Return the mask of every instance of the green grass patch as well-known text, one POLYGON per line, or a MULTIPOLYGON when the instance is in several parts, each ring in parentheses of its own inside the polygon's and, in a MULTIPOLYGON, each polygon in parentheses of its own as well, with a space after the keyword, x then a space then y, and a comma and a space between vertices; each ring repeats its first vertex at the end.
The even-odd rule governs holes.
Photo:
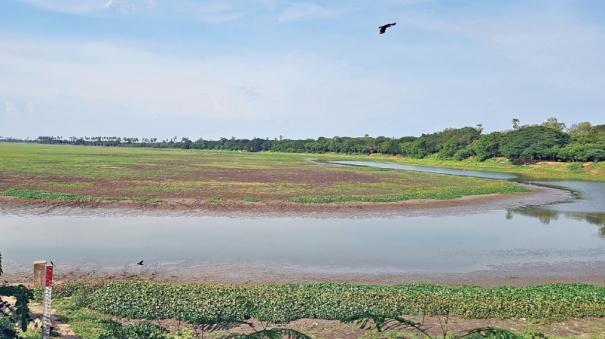
POLYGON ((208 203, 213 204, 217 204, 221 203, 222 199, 219 197, 211 197, 207 199, 208 203))
POLYGON ((100 312, 86 308, 79 308, 70 299, 54 299, 53 306, 63 322, 69 324, 75 334, 84 339, 115 338, 167 338, 177 338, 167 335, 167 330, 157 325, 145 321, 125 325, 111 319, 111 317, 100 312))
POLYGON ((290 198, 289 202, 310 204, 323 203, 356 202, 378 202, 382 203, 403 201, 417 199, 428 199, 443 200, 459 198, 464 196, 473 195, 481 195, 497 193, 506 193, 527 192, 531 190, 525 186, 517 185, 502 187, 479 187, 473 188, 451 189, 443 191, 433 191, 429 190, 423 191, 417 191, 404 194, 370 195, 339 195, 317 196, 307 196, 290 198))
POLYGON ((131 200, 137 202, 157 202, 157 201, 153 196, 149 195, 143 195, 141 196, 135 196, 131 197, 131 200))
POLYGON ((78 306, 120 317, 142 319, 177 319, 195 324, 223 320, 239 321, 249 317, 274 323, 284 323, 303 318, 334 320, 344 320, 360 314, 368 313, 390 317, 407 314, 411 315, 424 314, 428 316, 443 315, 476 319, 489 319, 524 318, 543 321, 560 320, 570 318, 605 317, 605 287, 579 284, 553 284, 536 286, 484 288, 473 286, 448 287, 426 284, 392 285, 365 285, 326 283, 306 284, 226 285, 191 284, 165 284, 145 281, 89 282, 63 284, 56 288, 56 297, 71 296, 78 306))
POLYGON ((41 190, 19 189, 11 188, 3 192, 3 196, 9 196, 16 197, 21 199, 30 200, 44 200, 67 201, 88 201, 92 200, 92 196, 83 196, 71 193, 41 190))
POLYGON ((258 202, 259 200, 258 198, 252 197, 245 197, 241 198, 242 201, 247 202, 258 202))

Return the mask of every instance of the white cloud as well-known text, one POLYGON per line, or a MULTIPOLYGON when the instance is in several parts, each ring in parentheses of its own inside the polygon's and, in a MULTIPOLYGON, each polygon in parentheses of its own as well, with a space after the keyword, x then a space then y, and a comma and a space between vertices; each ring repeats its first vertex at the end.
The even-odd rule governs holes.
POLYGON ((102 11, 104 10, 115 9, 122 11, 133 11, 155 5, 155 0, 19 0, 23 2, 41 9, 52 11, 79 15, 102 11))
POLYGON ((16 112, 17 110, 15 104, 12 100, 5 100, 4 103, 4 111, 9 114, 12 114, 16 112))
POLYGON ((294 21, 316 19, 324 19, 336 17, 339 14, 336 10, 330 9, 315 3, 292 3, 284 10, 277 16, 278 21, 286 22, 290 21, 294 21))
POLYGON ((107 0, 20 0, 22 1, 36 7, 46 10, 61 12, 72 14, 80 14, 87 13, 100 10, 106 8, 107 0))
POLYGON ((235 2, 230 2, 222 0, 216 0, 207 3, 194 5, 193 7, 199 19, 210 24, 234 21, 238 20, 246 16, 246 11, 240 8, 243 6, 236 6, 235 2))
POLYGON ((340 62, 336 63, 312 53, 238 55, 185 59, 164 54, 158 54, 113 43, 68 41, 30 40, 20 37, 9 39, 0 37, 0 73, 4 74, 0 82, 0 97, 15 98, 22 102, 25 112, 28 101, 36 104, 30 111, 31 123, 22 118, 4 123, 4 128, 25 131, 34 135, 48 133, 74 134, 79 133, 143 133, 162 136, 166 127, 178 123, 183 134, 199 125, 211 132, 189 132, 193 136, 214 132, 213 137, 234 135, 243 136, 255 129, 264 137, 267 128, 279 134, 280 128, 292 129, 292 125, 307 124, 313 121, 339 121, 340 111, 351 117, 365 113, 365 106, 383 107, 382 98, 395 95, 397 89, 389 87, 380 80, 381 75, 366 77, 364 84, 354 80, 358 75, 340 62), (152 121, 154 126, 144 125, 143 121, 152 121), (71 121, 66 126, 60 121, 71 121))

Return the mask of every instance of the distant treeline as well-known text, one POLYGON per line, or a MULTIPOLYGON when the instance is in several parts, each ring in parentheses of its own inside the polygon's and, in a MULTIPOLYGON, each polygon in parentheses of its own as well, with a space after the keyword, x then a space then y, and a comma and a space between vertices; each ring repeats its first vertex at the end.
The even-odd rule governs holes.
POLYGON ((495 157, 505 157, 516 163, 528 163, 542 160, 559 161, 605 161, 605 125, 592 125, 588 122, 574 124, 568 128, 553 117, 542 124, 521 126, 518 119, 513 119, 512 130, 482 134, 482 126, 458 128, 449 128, 439 132, 413 137, 392 138, 386 137, 339 137, 311 139, 267 139, 256 138, 250 139, 222 138, 218 140, 205 140, 201 138, 195 141, 186 138, 159 140, 155 138, 79 137, 41 136, 34 140, 21 140, 6 138, 0 138, 5 141, 98 146, 172 148, 216 150, 234 150, 254 152, 265 151, 323 153, 329 152, 355 154, 370 154, 374 153, 398 155, 416 158, 435 156, 444 159, 462 160, 471 157, 482 161, 495 157))

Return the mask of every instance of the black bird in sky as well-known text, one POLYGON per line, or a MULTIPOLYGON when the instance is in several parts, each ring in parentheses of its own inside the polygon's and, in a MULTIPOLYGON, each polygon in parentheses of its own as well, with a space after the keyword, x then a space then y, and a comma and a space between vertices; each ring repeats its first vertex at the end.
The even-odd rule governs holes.
POLYGON ((138 262, 137 265, 143 266, 144 264, 143 265, 144 260, 142 260, 138 262))
POLYGON ((379 34, 384 34, 388 28, 389 28, 396 25, 396 22, 392 23, 386 24, 385 25, 379 26, 379 34))

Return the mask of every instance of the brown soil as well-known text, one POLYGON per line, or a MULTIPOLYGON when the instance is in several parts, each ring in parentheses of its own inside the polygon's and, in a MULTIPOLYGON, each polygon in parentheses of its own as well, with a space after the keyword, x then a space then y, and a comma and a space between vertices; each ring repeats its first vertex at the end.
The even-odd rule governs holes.
MULTIPOLYGON (((451 317, 424 317, 406 316, 406 320, 411 320, 419 324, 420 329, 430 336, 439 336, 449 332, 458 335, 462 335, 473 329, 491 327, 499 328, 518 333, 542 333, 548 336, 567 336, 593 338, 603 338, 605 331, 605 318, 588 318, 576 319, 547 323, 537 323, 522 319, 467 319, 451 317)), ((224 325, 224 327, 217 329, 184 323, 170 319, 155 321, 154 322, 174 333, 186 327, 201 336, 201 334, 221 337, 234 334, 249 334, 255 331, 274 328, 286 328, 295 330, 316 338, 358 338, 362 337, 377 338, 384 338, 387 334, 377 332, 375 327, 371 322, 364 328, 359 324, 317 319, 301 319, 283 324, 271 324, 257 321, 252 319, 243 324, 224 325)), ((424 337, 423 333, 417 329, 401 326, 388 331, 398 333, 397 337, 424 337)), ((131 319, 114 318, 117 322, 126 323, 134 323, 131 319)))
POLYGON ((29 211, 33 214, 45 214, 64 211, 68 214, 77 214, 78 209, 96 210, 100 214, 130 214, 134 211, 145 212, 186 212, 190 214, 203 214, 207 212, 239 212, 259 214, 266 213, 290 213, 294 214, 317 213, 344 214, 357 213, 391 213, 417 211, 422 211, 432 215, 443 210, 454 208, 485 209, 503 209, 531 205, 541 205, 568 200, 572 197, 568 192, 560 190, 534 186, 532 192, 505 194, 492 194, 469 196, 447 200, 410 200, 384 203, 368 202, 354 202, 319 204, 311 204, 294 203, 277 199, 270 199, 257 202, 249 202, 234 200, 220 200, 216 202, 191 198, 165 198, 158 202, 154 201, 69 201, 65 202, 34 200, 23 200, 12 197, 0 196, 0 213, 23 212, 29 211))

